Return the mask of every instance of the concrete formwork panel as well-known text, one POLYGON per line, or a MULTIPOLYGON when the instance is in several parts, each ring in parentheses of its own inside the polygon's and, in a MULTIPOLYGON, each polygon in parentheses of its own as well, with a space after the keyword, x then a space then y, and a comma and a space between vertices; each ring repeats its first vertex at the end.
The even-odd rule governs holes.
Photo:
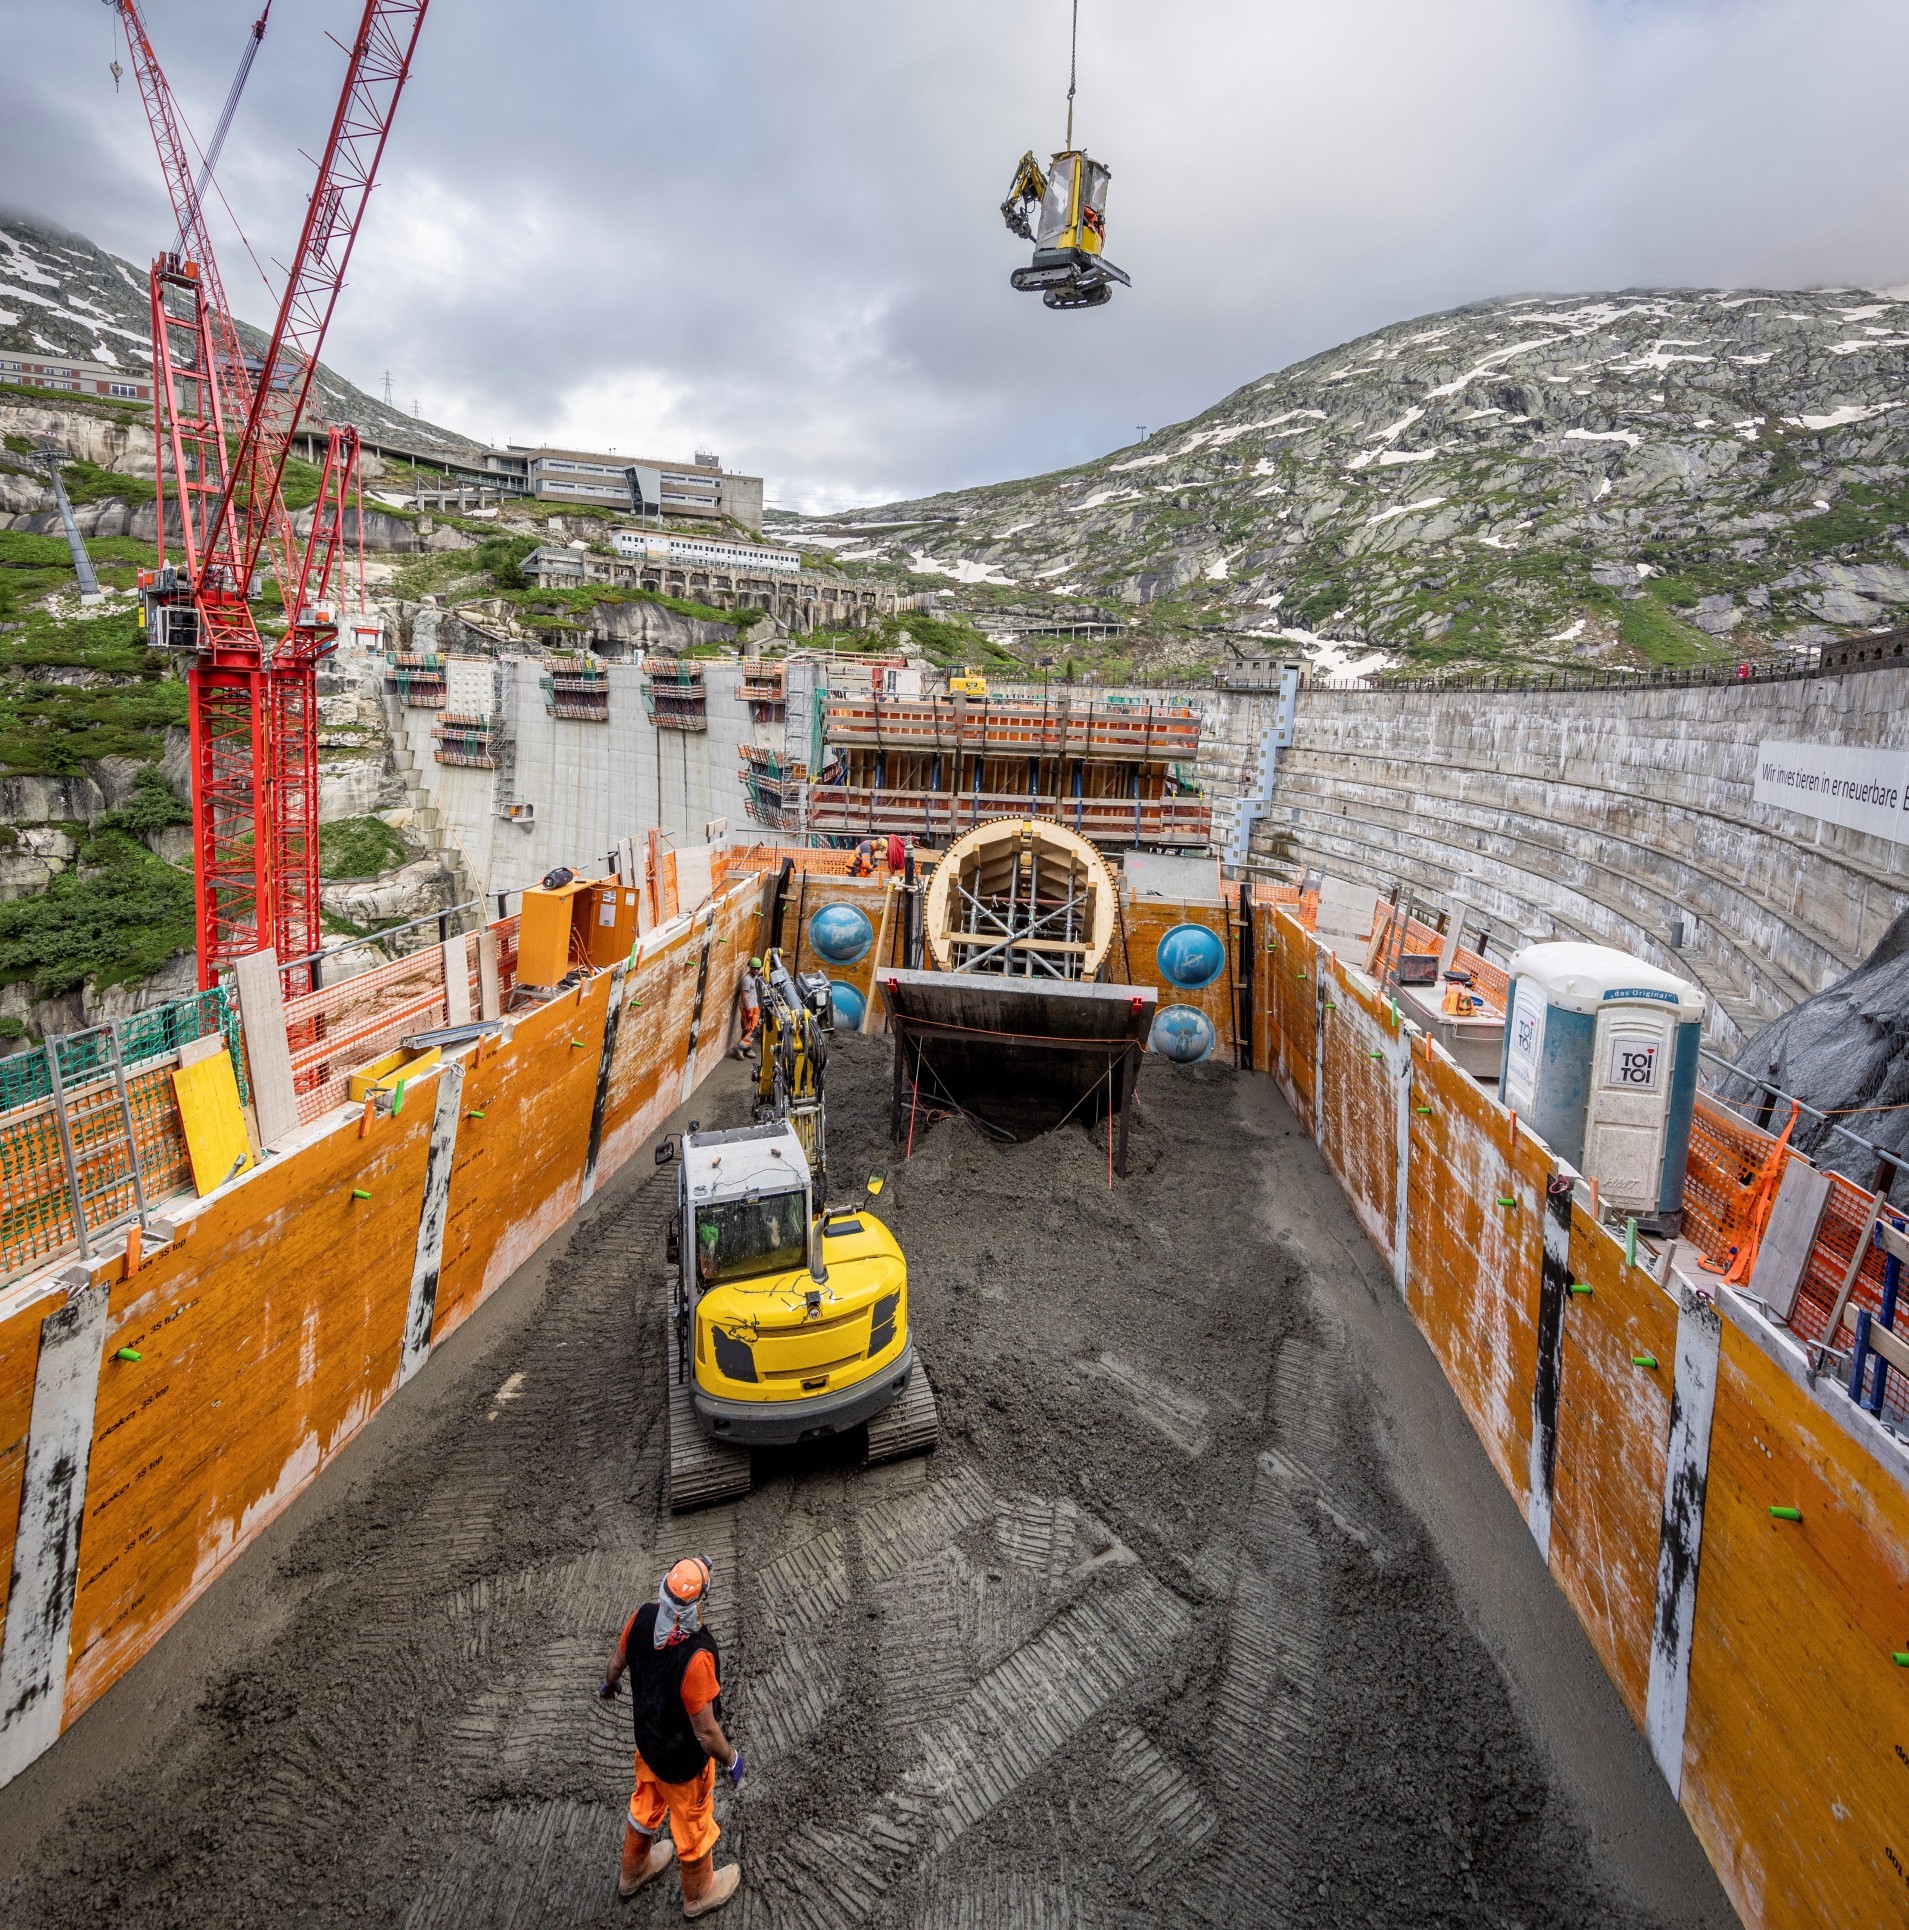
POLYGON ((1625 1265, 1622 1246, 1581 1207, 1573 1205, 1569 1247, 1569 1280, 1590 1293, 1567 1292, 1562 1306, 1549 1564, 1636 1723, 1644 1727, 1656 1596, 1664 1476, 1677 1338, 1677 1307, 1644 1269, 1625 1265), (1634 1365, 1641 1356, 1656 1362, 1653 1367, 1634 1365))
POLYGON ((1909 1919, 1909 1673, 1891 1659, 1909 1646, 1909 1488, 1882 1468, 1858 1431, 1798 1384, 1796 1366, 1771 1357, 1745 1329, 1726 1319, 1710 1449, 1683 1757, 1682 1801, 1736 1909, 1757 1930, 1803 1930, 1803 1926, 1899 1924, 1909 1919), (1771 1517, 1772 1505, 1799 1508, 1800 1523, 1771 1517))
POLYGON ((1517 1127, 1441 1049, 1420 1037, 1413 1050, 1408 1226, 1411 1260, 1407 1302, 1506 1485, 1527 1510, 1531 1501, 1530 1456, 1543 1256, 1543 1216, 1552 1159, 1544 1145, 1517 1127))
POLYGON ((261 1165, 224 1193, 115 1296, 98 1396, 72 1635, 68 1722, 120 1676, 268 1520, 323 1467, 397 1386, 432 1111, 429 1076, 410 1091, 404 1113, 374 1119, 364 1138, 354 1125, 261 1165), (109 1358, 123 1346, 142 1356, 136 1363, 109 1358))

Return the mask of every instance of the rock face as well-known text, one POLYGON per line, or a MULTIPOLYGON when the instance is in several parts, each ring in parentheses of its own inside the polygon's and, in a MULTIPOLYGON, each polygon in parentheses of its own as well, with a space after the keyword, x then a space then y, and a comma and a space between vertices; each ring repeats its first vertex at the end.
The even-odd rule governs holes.
POLYGON ((1093 604, 1135 618, 1134 664, 1163 671, 1217 655, 1202 626, 1265 633, 1280 650, 1331 640, 1378 663, 1563 662, 1606 653, 1640 664, 1774 647, 1898 620, 1909 599, 1909 303, 1848 291, 1678 291, 1491 301, 1393 326, 1245 386, 1201 416, 1106 458, 1057 474, 870 509, 829 523, 846 555, 942 581, 971 610, 1020 604, 1060 615, 1093 604))
POLYGON ((421 859, 373 880, 327 884, 321 888, 321 900, 326 913, 361 928, 379 927, 420 917, 455 902, 454 881, 447 870, 434 859, 421 859))
MULTIPOLYGON (((1755 1098, 1757 1082, 1763 1080, 1838 1118, 1847 1129, 1909 1161, 1909 912, 1897 918, 1862 965, 1841 981, 1801 1003, 1752 1037, 1734 1061, 1746 1080, 1728 1080, 1724 1096, 1736 1103, 1755 1098)), ((1806 1115, 1799 1118, 1792 1142, 1824 1166, 1867 1187, 1875 1174, 1875 1155, 1830 1131, 1827 1124, 1806 1115)), ((1909 1181, 1898 1180, 1893 1190, 1898 1202, 1909 1196, 1909 1181)), ((1788 1109, 1779 1102, 1771 1117, 1779 1130, 1788 1109)))
MULTIPOLYGON (((150 316, 147 268, 109 255, 84 238, 23 216, 9 215, 0 222, 0 350, 32 355, 61 354, 144 372, 150 369, 150 316)), ((314 390, 314 410, 321 420, 352 423, 376 439, 431 453, 472 455, 479 447, 470 439, 405 414, 355 388, 320 363, 314 390)), ((123 474, 152 474, 150 434, 146 437, 143 468, 75 445, 75 452, 123 474)), ((268 337, 241 319, 239 330, 246 349, 262 353, 268 337)))

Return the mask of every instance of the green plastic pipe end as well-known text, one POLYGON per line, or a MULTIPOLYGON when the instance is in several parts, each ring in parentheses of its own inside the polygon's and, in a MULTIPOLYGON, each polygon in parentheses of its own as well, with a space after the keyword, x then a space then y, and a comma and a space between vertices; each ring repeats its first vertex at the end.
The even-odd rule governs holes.
POLYGON ((585 1041, 578 1038, 572 1038, 570 1042, 573 1049, 583 1049, 585 1045, 585 1041))
POLYGON ((353 1188, 351 1196, 356 1200, 369 1200, 372 1196, 368 1190, 360 1188, 353 1188))
POLYGON ((122 1347, 115 1351, 114 1359, 136 1364, 142 1360, 143 1356, 141 1352, 131 1347, 122 1347))
POLYGON ((1800 1509, 1790 1506, 1771 1506, 1768 1510, 1770 1518, 1791 1522, 1801 1522, 1802 1518, 1800 1509))
POLYGON ((1657 1368, 1658 1364, 1657 1358, 1648 1352, 1631 1356, 1633 1366, 1645 1369, 1653 1370, 1657 1368))
POLYGON ((480 1109, 466 1110, 465 1119, 474 1119, 481 1120, 486 1116, 484 1111, 480 1109))
POLYGON ((1898 1651, 1892 1653, 1892 1660, 1897 1667, 1909 1668, 1909 1652, 1898 1651))
POLYGON ((1428 1106, 1420 1105, 1415 1105, 1413 1111, 1415 1115, 1430 1115, 1433 1109, 1428 1106))
POLYGON ((1585 1282, 1571 1282, 1568 1290, 1572 1295, 1585 1296, 1591 1296, 1595 1293, 1592 1284, 1585 1282))
POLYGON ((1515 1210, 1518 1203, 1515 1196, 1497 1196, 1497 1202, 1500 1207, 1510 1210, 1515 1210))

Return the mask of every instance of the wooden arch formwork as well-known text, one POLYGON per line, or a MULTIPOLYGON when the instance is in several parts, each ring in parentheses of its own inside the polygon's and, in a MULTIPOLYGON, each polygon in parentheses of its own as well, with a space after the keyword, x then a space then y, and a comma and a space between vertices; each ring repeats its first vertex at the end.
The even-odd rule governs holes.
POLYGON ((1108 1120, 1110 1172, 1124 1173, 1132 1096, 1158 1000, 1154 987, 1101 983, 1119 921, 1118 884, 1090 842, 1050 820, 1000 819, 973 829, 940 859, 926 897, 922 933, 935 970, 877 969, 874 980, 895 1039, 892 1132, 911 1147, 924 1112, 962 1112, 995 1137, 1019 1140, 1053 1129, 1077 1116, 1108 1120))

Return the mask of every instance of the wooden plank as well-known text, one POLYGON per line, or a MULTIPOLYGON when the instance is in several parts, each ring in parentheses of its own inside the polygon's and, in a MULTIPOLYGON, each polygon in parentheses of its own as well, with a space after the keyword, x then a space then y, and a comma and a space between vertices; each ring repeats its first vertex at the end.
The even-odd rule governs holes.
POLYGON ((1639 1267, 1626 1267, 1622 1247, 1581 1205, 1571 1204, 1557 1404, 1557 1430, 1548 1565, 1640 1729, 1646 1713, 1677 1324, 1677 1303, 1639 1267), (1640 1356, 1656 1360, 1654 1369, 1633 1365, 1640 1356), (1590 1287, 1590 1293, 1570 1293, 1569 1284, 1590 1287))
POLYGON ((69 1650, 73 1635, 79 1548, 97 1396, 110 1310, 110 1287, 76 1286, 61 1309, 46 1315, 41 1329, 4 1638, 0 1651, 0 1784, 7 1782, 57 1738, 67 1714, 69 1650))
POLYGON ((296 1131, 298 1121, 290 1053, 286 1031, 280 974, 274 951, 267 949, 237 960, 234 969, 234 980, 240 1011, 252 1101, 261 1145, 273 1147, 296 1131))
POLYGON ((1696 1592, 1681 1800, 1736 1910, 1756 1930, 1901 1924, 1909 1913, 1909 1806, 1904 1800, 1909 1729, 1904 1672, 1891 1656, 1908 1648, 1902 1606, 1909 1597, 1909 1485, 1880 1463, 1848 1416, 1830 1411, 1844 1397, 1832 1388, 1813 1393, 1733 1317, 1724 1322, 1705 1504, 1702 1575, 1696 1592), (1771 1517, 1773 1505, 1800 1510, 1798 1522, 1771 1517))
POLYGON ((469 934, 459 934, 447 940, 442 947, 444 966, 446 1022, 449 1027, 472 1023, 469 978, 469 934))
POLYGON ((254 1164, 230 1055, 221 1049, 173 1072, 171 1076, 197 1194, 201 1199, 254 1164))
POLYGON ((1788 1159, 1748 1283, 1750 1291, 1786 1323, 1790 1321, 1831 1190, 1830 1176, 1798 1156, 1788 1159))

